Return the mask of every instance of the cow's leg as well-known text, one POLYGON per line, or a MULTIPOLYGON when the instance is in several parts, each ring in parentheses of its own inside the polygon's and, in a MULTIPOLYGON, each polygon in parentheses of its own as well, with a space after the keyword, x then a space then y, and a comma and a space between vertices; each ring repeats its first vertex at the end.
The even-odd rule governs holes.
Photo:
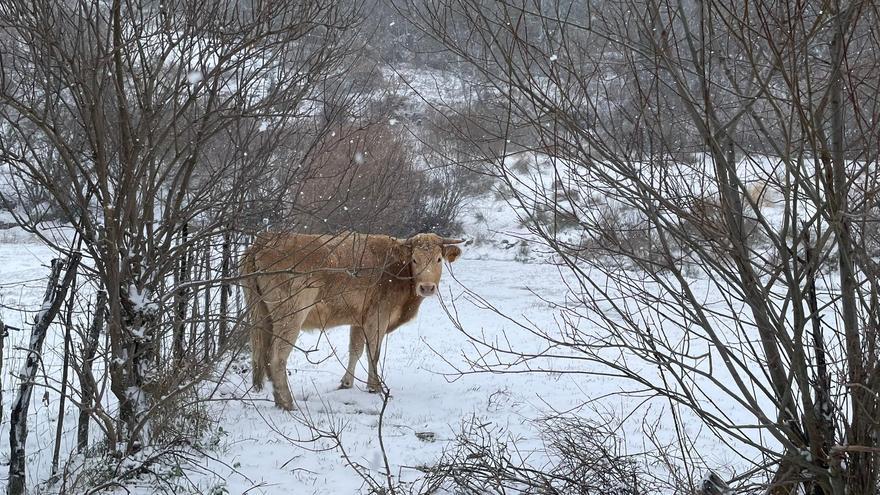
POLYGON ((273 386, 273 395, 276 406, 286 410, 292 410, 294 406, 292 395, 290 391, 287 376, 287 364, 288 358, 296 342, 304 321, 305 321, 314 298, 306 300, 297 298, 297 304, 288 306, 291 310, 287 311, 284 315, 276 320, 275 333, 272 344, 269 362, 269 371, 273 386))
POLYGON ((365 343, 365 337, 363 327, 353 325, 350 329, 349 358, 347 370, 341 381, 340 388, 347 389, 352 387, 355 377, 355 372, 357 364, 363 354, 365 343))
POLYGON ((268 374, 268 362, 272 338, 272 325, 268 307, 260 294, 260 290, 255 277, 245 277, 243 281, 251 325, 250 334, 253 386, 256 391, 262 390, 265 378, 268 374))
POLYGON ((368 355, 369 366, 368 368, 369 372, 367 388, 370 393, 375 393, 381 391, 383 386, 381 378, 379 374, 378 367, 381 351, 382 342, 387 328, 387 324, 383 324, 383 320, 374 320, 371 325, 365 326, 365 337, 368 355))
POLYGON ((267 325, 256 331, 263 331, 262 340, 255 343, 253 353, 259 353, 260 359, 254 362, 254 381, 255 389, 260 392, 263 388, 263 382, 266 376, 271 382, 271 374, 270 363, 272 351, 272 343, 274 339, 271 321, 267 321, 267 325), (258 370, 259 365, 262 369, 258 370))
POLYGON ((299 333, 299 328, 293 331, 286 331, 281 335, 277 335, 273 341, 269 362, 269 371, 273 388, 273 396, 275 404, 282 409, 289 410, 293 410, 293 399, 289 387, 287 376, 287 362, 290 354, 294 346, 299 333))

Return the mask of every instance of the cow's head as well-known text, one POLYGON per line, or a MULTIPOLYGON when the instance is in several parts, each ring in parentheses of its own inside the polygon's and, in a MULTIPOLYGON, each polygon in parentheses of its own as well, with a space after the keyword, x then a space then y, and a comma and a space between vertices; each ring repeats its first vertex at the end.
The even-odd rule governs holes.
POLYGON ((429 297, 435 295, 437 291, 442 272, 442 263, 443 259, 453 263, 461 254, 461 249, 454 245, 463 242, 463 240, 446 238, 434 234, 426 233, 415 235, 403 241, 404 259, 410 264, 413 280, 413 289, 417 297, 429 297))

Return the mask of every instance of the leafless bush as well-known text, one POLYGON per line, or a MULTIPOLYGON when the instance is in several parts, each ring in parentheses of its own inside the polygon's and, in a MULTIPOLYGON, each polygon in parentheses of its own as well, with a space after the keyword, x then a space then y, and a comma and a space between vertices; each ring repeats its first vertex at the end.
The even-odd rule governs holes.
MULTIPOLYGON (((198 437, 207 423, 199 412, 197 387, 230 348, 238 315, 231 305, 237 251, 248 233, 280 220, 300 205, 287 192, 304 178, 303 159, 333 123, 346 118, 369 78, 344 78, 353 54, 363 45, 354 39, 361 14, 359 5, 306 1, 259 2, 245 6, 233 0, 182 3, 90 0, 68 2, 11 0, 0 4, 0 159, 9 172, 0 196, 7 206, 14 204, 17 223, 59 251, 82 250, 87 281, 78 293, 81 308, 92 291, 103 288, 107 304, 96 332, 80 332, 83 336, 107 335, 97 341, 94 384, 67 395, 82 400, 83 410, 101 429, 102 443, 120 460, 187 435, 198 437), (65 226, 55 230, 45 221, 51 217, 65 226)), ((81 367, 92 360, 78 355, 71 361, 81 367)), ((76 353, 90 346, 77 341, 71 347, 76 353)))
MULTIPOLYGON (((542 338, 555 360, 568 360, 557 352, 561 346, 608 372, 691 412, 733 447, 754 449, 767 459, 749 474, 772 493, 874 493, 880 479, 876 420, 880 406, 874 384, 880 383, 880 327, 875 316, 880 285, 870 232, 878 158, 876 145, 880 121, 872 117, 880 105, 880 94, 868 75, 877 71, 877 5, 859 0, 797 5, 774 2, 639 2, 628 0, 585 2, 577 14, 571 2, 439 2, 408 2, 411 20, 462 60, 503 97, 506 117, 490 112, 489 119, 529 126, 552 161, 545 174, 523 178, 479 135, 472 141, 507 187, 506 198, 526 217, 542 203, 560 212, 574 211, 585 234, 638 270, 624 270, 577 255, 577 240, 535 218, 530 228, 542 247, 551 249, 574 280, 560 329, 535 328, 512 317, 513 323, 542 338), (579 205, 566 190, 582 198, 594 192, 632 211, 632 218, 579 205), (744 416, 737 420, 718 401, 722 397, 744 416), (658 370, 662 383, 643 374, 646 369, 658 370), (548 186, 561 176, 564 191, 548 186), (621 224, 635 226, 634 233, 620 232, 621 224), (708 288, 694 291, 693 276, 708 288), (664 270, 652 269, 658 258, 664 270)), ((479 357, 494 356, 492 364, 475 359, 475 366, 497 373, 544 356, 482 340, 479 357)))
POLYGON ((307 159, 308 176, 293 192, 297 197, 298 208, 304 212, 294 217, 298 229, 310 232, 337 232, 341 230, 381 233, 404 236, 417 232, 439 232, 452 235, 460 230, 457 221, 466 193, 463 186, 466 182, 449 165, 441 163, 435 168, 420 167, 412 144, 392 126, 384 123, 369 123, 362 127, 345 126, 332 131, 307 159))
POLYGON ((618 438, 605 426, 572 417, 564 418, 557 417, 545 421, 542 427, 544 438, 544 450, 521 452, 519 445, 493 424, 475 419, 465 423, 452 448, 437 464, 426 468, 429 474, 426 485, 434 489, 441 488, 464 494, 546 493, 580 495, 644 495, 661 492, 658 485, 647 472, 645 463, 648 459, 644 454, 630 455, 624 452, 618 438))
POLYGON ((402 234, 410 227, 409 214, 418 204, 422 173, 416 169, 412 151, 405 141, 386 124, 377 123, 359 127, 353 125, 337 128, 326 136, 307 159, 310 175, 293 192, 303 213, 294 218, 299 229, 310 232, 336 232, 342 230, 365 232, 402 234))
POLYGON ((153 449, 149 449, 123 459, 113 455, 112 451, 99 446, 90 450, 88 456, 75 459, 66 465, 61 482, 58 487, 60 493, 79 493, 91 495, 115 489, 127 490, 131 488, 147 490, 151 493, 172 495, 183 494, 201 494, 218 495, 227 493, 225 485, 221 482, 213 486, 198 485, 189 480, 188 472, 200 469, 208 448, 203 445, 195 445, 189 440, 180 438, 153 449))
POLYGON ((483 162, 484 156, 501 156, 539 147, 532 130, 518 122, 510 122, 507 118, 507 108, 501 98, 494 91, 474 89, 474 94, 463 103, 450 105, 443 108, 431 107, 427 111, 420 133, 420 140, 431 149, 445 152, 456 157, 458 163, 468 168, 484 173, 490 172, 483 162))
POLYGON ((462 211, 472 197, 475 184, 471 179, 476 175, 453 163, 441 165, 425 172, 421 186, 422 201, 414 213, 415 231, 424 232, 442 232, 447 235, 462 233, 461 220, 462 211))

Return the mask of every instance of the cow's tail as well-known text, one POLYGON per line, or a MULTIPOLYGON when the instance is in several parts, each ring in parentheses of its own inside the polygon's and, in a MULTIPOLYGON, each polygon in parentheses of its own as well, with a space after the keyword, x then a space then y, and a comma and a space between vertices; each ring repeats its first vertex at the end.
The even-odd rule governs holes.
POLYGON ((256 391, 262 390, 266 374, 272 334, 272 325, 269 315, 269 310, 259 286, 256 266, 253 253, 248 251, 244 257, 241 272, 242 283, 249 315, 250 327, 249 331, 251 348, 253 385, 256 391))

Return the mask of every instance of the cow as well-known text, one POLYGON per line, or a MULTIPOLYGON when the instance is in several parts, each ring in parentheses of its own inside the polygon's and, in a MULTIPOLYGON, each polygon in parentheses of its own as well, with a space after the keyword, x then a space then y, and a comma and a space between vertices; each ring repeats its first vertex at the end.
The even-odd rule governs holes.
POLYGON ((383 386, 377 370, 383 338, 388 334, 415 317, 423 300, 437 293, 442 271, 442 261, 454 262, 461 254, 460 239, 445 238, 432 233, 421 233, 406 239, 348 232, 332 235, 315 235, 277 232, 260 234, 244 253, 240 274, 249 310, 254 389, 261 391, 266 374, 272 383, 275 404, 286 411, 294 408, 294 402, 288 385, 286 364, 301 330, 323 331, 331 327, 350 325, 350 333, 348 365, 339 388, 352 388, 355 376, 355 369, 366 345, 368 356, 368 392, 379 392, 383 386))

